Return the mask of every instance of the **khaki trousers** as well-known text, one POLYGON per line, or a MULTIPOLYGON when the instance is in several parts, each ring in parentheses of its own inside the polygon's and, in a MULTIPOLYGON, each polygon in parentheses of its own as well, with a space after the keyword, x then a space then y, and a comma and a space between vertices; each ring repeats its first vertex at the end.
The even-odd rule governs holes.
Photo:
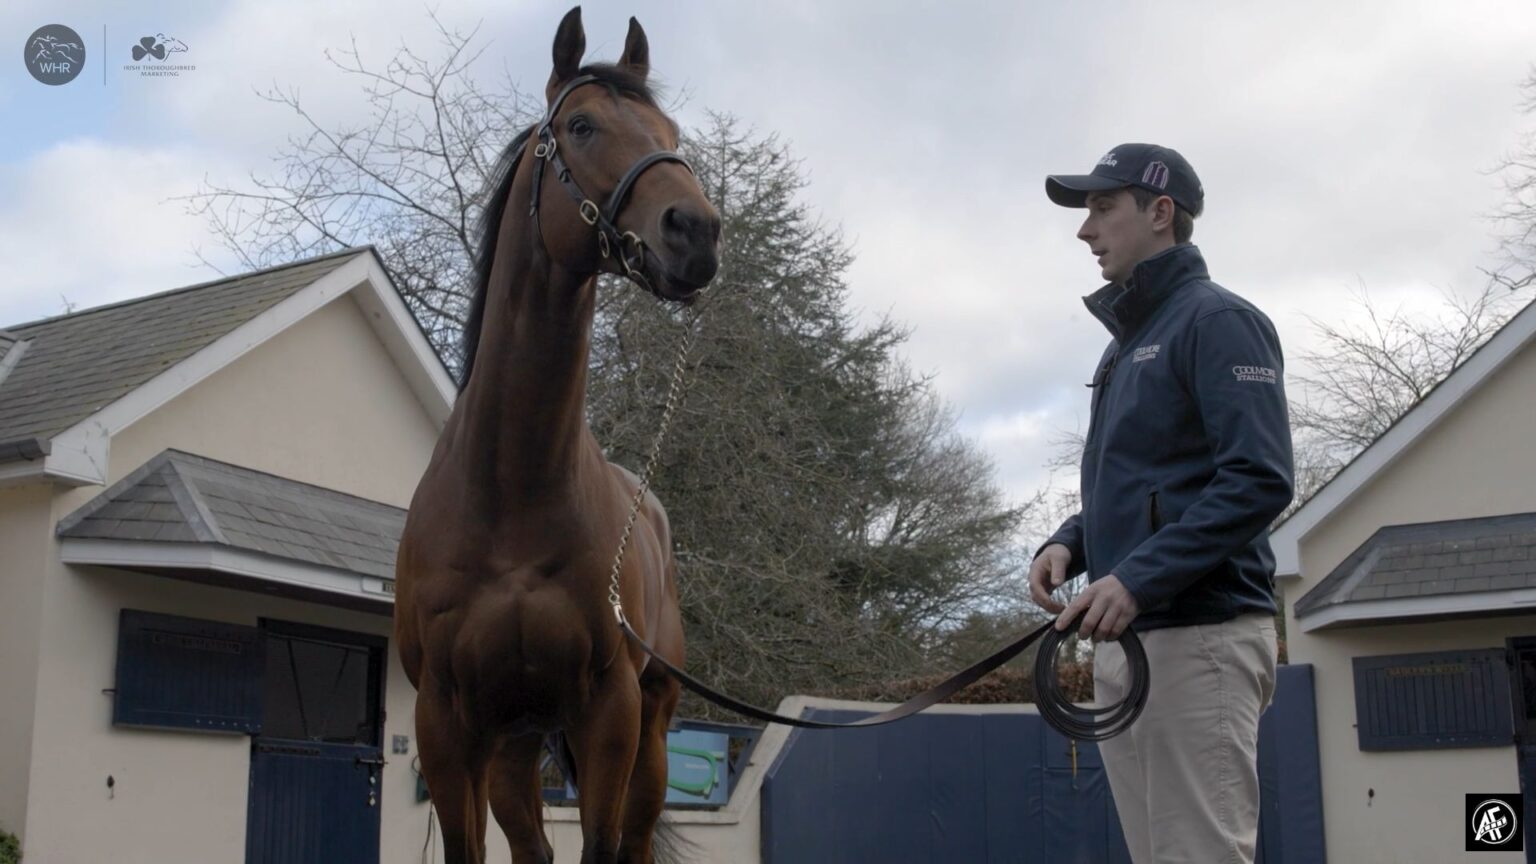
MULTIPOLYGON (((1119 818, 1134 864, 1250 864, 1254 861, 1259 809, 1257 742, 1259 716, 1273 697, 1277 657, 1276 635, 1273 616, 1253 612, 1219 624, 1170 627, 1138 633, 1147 653, 1151 687, 1145 710, 1127 732, 1099 744, 1119 818)), ((1101 705, 1120 699, 1128 685, 1124 651, 1116 642, 1095 645, 1094 660, 1095 700, 1101 705)))

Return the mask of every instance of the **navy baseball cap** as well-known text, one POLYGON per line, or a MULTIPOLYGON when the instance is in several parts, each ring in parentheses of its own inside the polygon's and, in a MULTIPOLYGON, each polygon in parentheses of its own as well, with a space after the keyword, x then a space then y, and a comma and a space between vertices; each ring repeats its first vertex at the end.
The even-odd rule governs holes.
POLYGON ((1191 165, 1177 152, 1170 148, 1144 143, 1127 143, 1114 148, 1102 157, 1090 173, 1085 175, 1051 175, 1046 178, 1046 191, 1051 200, 1061 206, 1078 208, 1085 207, 1088 193, 1134 186, 1167 196, 1193 216, 1199 216, 1203 208, 1203 188, 1191 165))

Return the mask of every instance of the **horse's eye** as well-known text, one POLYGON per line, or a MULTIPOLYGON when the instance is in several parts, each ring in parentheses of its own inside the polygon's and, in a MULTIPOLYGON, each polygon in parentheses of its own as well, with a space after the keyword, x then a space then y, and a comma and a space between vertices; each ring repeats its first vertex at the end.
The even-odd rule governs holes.
POLYGON ((576 116, 570 122, 568 128, 571 134, 579 138, 584 138, 589 136, 593 133, 593 128, 589 121, 583 116, 576 116))

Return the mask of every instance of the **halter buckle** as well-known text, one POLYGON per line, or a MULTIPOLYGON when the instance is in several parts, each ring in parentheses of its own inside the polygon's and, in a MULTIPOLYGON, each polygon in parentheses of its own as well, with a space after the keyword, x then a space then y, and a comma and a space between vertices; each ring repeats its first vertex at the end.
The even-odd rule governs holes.
POLYGON ((632 231, 626 231, 621 237, 625 247, 620 250, 619 259, 624 268, 626 276, 633 277, 639 273, 638 269, 631 266, 629 252, 633 249, 636 253, 636 260, 643 262, 643 258, 645 246, 644 241, 632 231))
POLYGON ((599 206, 589 199, 584 199, 579 206, 580 214, 584 222, 590 226, 597 226, 601 213, 599 206))
POLYGON ((610 257, 610 246, 607 233, 600 230, 598 233, 598 244, 600 253, 602 258, 606 259, 610 257))

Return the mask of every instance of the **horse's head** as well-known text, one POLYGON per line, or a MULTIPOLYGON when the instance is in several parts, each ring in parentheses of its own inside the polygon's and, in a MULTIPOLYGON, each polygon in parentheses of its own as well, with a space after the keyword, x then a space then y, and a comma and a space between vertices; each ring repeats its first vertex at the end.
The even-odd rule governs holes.
POLYGON ((657 105, 647 85, 649 54, 645 32, 632 17, 622 56, 616 65, 580 66, 586 42, 578 6, 563 18, 553 42, 553 69, 547 89, 548 111, 534 138, 535 183, 541 183, 536 209, 545 246, 554 259, 563 262, 593 261, 593 267, 628 276, 665 299, 688 302, 712 280, 718 268, 721 221, 686 162, 676 155, 680 129, 657 105), (537 166, 541 159, 550 170, 537 166))

